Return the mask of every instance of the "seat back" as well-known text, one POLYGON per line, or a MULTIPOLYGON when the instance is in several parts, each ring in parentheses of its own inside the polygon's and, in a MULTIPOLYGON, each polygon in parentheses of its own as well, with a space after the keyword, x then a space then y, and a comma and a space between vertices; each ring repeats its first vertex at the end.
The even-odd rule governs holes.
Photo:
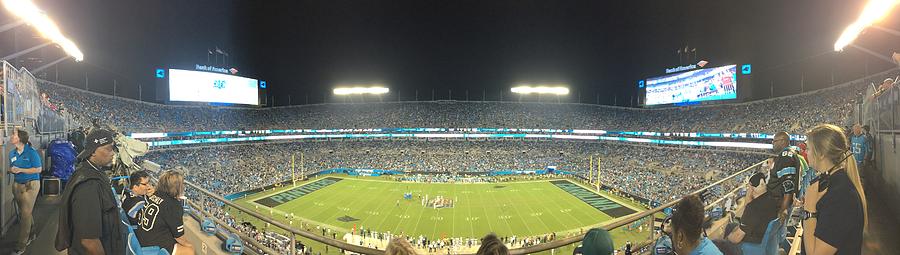
POLYGON ((128 249, 126 254, 129 255, 142 255, 141 251, 141 247, 137 238, 135 234, 134 229, 133 227, 129 225, 128 228, 127 245, 128 249))
POLYGON ((779 242, 781 240, 785 237, 785 226, 776 218, 769 222, 761 243, 758 244, 745 242, 740 245, 743 254, 754 255, 760 254, 771 255, 776 255, 778 250, 779 242))
POLYGON ((779 246, 780 240, 784 239, 786 230, 782 223, 776 218, 770 222, 767 228, 762 245, 766 255, 770 254, 774 255, 778 253, 777 252, 779 246))

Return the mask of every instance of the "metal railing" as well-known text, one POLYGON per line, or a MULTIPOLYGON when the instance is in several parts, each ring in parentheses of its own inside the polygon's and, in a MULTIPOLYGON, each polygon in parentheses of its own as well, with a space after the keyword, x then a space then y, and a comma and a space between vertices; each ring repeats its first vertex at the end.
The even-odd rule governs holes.
MULTIPOLYGON (((540 244, 533 246, 510 250, 510 254, 527 254, 540 252, 575 243, 582 240, 584 238, 584 234, 578 234, 580 235, 560 239, 545 243, 540 244)), ((605 225, 601 228, 608 230, 612 230, 652 215, 677 204, 681 200, 679 199, 664 204, 652 209, 637 213, 632 214, 619 219, 611 223, 605 225)), ((721 184, 753 169, 763 164, 764 160, 751 166, 741 170, 720 180, 708 185, 687 195, 697 195, 711 188, 721 184)))
MULTIPOLYGON (((193 208, 197 208, 201 215, 196 215, 192 214, 198 222, 202 222, 202 219, 205 218, 213 220, 216 224, 216 226, 223 228, 227 231, 236 235, 243 240, 248 243, 252 246, 262 251, 266 254, 277 254, 277 252, 258 242, 253 238, 250 237, 226 223, 212 214, 196 203, 190 200, 185 201, 193 208)), ((222 240, 226 240, 228 237, 224 235, 217 231, 217 236, 222 240)), ((244 250, 244 252, 250 252, 256 255, 255 250, 244 250)))
MULTIPOLYGON (((278 253, 264 245, 261 244, 254 239, 248 236, 240 231, 235 229, 225 222, 218 218, 203 207, 202 204, 198 204, 192 200, 188 199, 184 200, 184 201, 189 207, 196 209, 187 213, 200 223, 202 224, 204 218, 213 220, 218 228, 222 228, 229 233, 232 233, 236 235, 244 241, 267 254, 278 254, 278 253), (199 212, 199 216, 196 212, 199 212)), ((215 235, 221 240, 227 240, 229 237, 225 235, 222 231, 216 231, 215 235)), ((159 182, 158 176, 154 174, 150 174, 149 177, 155 184, 159 182)), ((254 250, 244 250, 245 253, 250 251, 251 255, 260 255, 254 250)), ((186 179, 185 181, 186 185, 188 182, 186 179)))
MULTIPOLYGON (((295 254, 298 235, 311 240, 347 251, 364 254, 384 254, 383 250, 374 249, 362 246, 355 245, 302 230, 297 229, 263 214, 242 206, 209 191, 192 182, 185 181, 186 185, 213 199, 217 200, 252 217, 290 233, 291 247, 290 245, 291 255, 295 254)), ((581 241, 584 237, 584 233, 573 236, 567 237, 536 245, 521 248, 511 249, 509 254, 531 254, 561 247, 581 241)), ((660 205, 655 208, 629 215, 602 226, 603 229, 612 230, 651 216, 677 204, 681 199, 660 205)), ((265 253, 278 254, 275 251, 225 224, 222 220, 218 219, 195 203, 191 202, 192 207, 199 209, 207 217, 214 219, 217 224, 236 234, 248 244, 261 250, 265 253)), ((763 160, 693 192, 687 195, 697 195, 737 177, 762 165, 763 160)), ((736 188, 725 194, 717 200, 709 204, 706 209, 710 209, 727 197, 740 189, 736 188)))

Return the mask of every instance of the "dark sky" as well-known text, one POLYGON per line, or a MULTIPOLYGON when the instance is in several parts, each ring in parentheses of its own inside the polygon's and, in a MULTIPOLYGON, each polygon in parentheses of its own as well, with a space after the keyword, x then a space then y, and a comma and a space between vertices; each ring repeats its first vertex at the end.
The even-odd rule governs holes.
MULTIPOLYGON (((753 99, 770 97, 770 85, 775 96, 799 93, 801 76, 806 90, 830 86, 833 73, 837 83, 864 76, 867 62, 870 72, 884 70, 892 65, 854 49, 834 54, 831 47, 844 27, 857 17, 864 0, 732 1, 530 1, 519 0, 461 1, 137 1, 62 1, 36 0, 86 54, 84 63, 65 62, 45 72, 43 77, 60 82, 84 89, 86 73, 90 90, 112 94, 114 79, 118 96, 138 98, 138 83, 143 89, 143 100, 156 100, 154 68, 185 68, 207 63, 207 49, 217 46, 231 54, 227 66, 239 69, 240 75, 268 81, 270 95, 275 95, 278 106, 287 104, 289 94, 293 104, 316 103, 334 99, 329 95, 336 83, 386 83, 393 92, 383 100, 413 100, 416 89, 421 100, 430 99, 434 89, 438 99, 446 99, 452 89, 452 99, 464 100, 467 90, 472 100, 480 100, 483 92, 489 100, 497 100, 502 90, 507 101, 509 86, 522 82, 568 83, 573 90, 569 100, 596 103, 625 105, 637 93, 636 81, 665 73, 663 68, 679 66, 678 48, 697 48, 697 60, 709 60, 711 66, 753 64, 754 74, 740 79, 742 97, 753 99)), ((896 49, 900 38, 872 29, 857 44, 885 55, 896 49)), ((24 27, 0 34, 8 53, 10 33, 17 35, 16 49, 30 48, 27 38, 30 28, 24 27)), ((59 50, 49 49, 37 53, 49 62, 62 56, 59 50)), ((900 19, 890 17, 881 25, 900 30, 900 19)), ((10 17, 4 11, 0 24, 9 23, 10 17)))

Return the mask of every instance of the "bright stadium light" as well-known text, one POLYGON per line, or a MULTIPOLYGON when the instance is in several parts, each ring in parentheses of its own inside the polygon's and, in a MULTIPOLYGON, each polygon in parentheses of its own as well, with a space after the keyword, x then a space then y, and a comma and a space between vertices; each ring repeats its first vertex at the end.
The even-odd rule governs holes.
POLYGON ((549 86, 545 85, 532 86, 526 85, 522 85, 511 88, 511 92, 519 94, 546 94, 561 95, 565 95, 569 94, 569 90, 566 86, 552 85, 549 86))
POLYGON ((898 4, 900 0, 870 0, 864 8, 858 19, 846 28, 836 42, 834 46, 834 51, 841 51, 855 40, 863 30, 884 18, 889 14, 893 7, 898 4))
POLYGON ((77 61, 82 61, 84 56, 83 54, 74 43, 63 35, 55 23, 47 16, 45 12, 41 10, 30 0, 2 0, 6 9, 14 15, 23 20, 33 27, 44 37, 59 45, 66 53, 77 61))
POLYGON ((371 87, 357 87, 335 88, 333 91, 335 95, 344 95, 365 94, 372 94, 374 95, 385 94, 389 92, 389 88, 380 86, 373 86, 371 87))

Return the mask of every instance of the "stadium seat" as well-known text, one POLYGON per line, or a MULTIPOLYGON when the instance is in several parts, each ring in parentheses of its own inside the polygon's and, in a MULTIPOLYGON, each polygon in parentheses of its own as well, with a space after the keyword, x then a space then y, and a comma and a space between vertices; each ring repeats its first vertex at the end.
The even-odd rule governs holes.
POLYGON ((142 247, 139 242, 135 234, 133 226, 128 225, 128 232, 127 241, 128 249, 126 253, 128 255, 169 255, 168 251, 157 246, 142 247))
POLYGON ((757 244, 745 242, 741 244, 741 249, 743 254, 752 255, 778 255, 779 240, 785 239, 785 228, 777 218, 769 223, 761 243, 757 244))

